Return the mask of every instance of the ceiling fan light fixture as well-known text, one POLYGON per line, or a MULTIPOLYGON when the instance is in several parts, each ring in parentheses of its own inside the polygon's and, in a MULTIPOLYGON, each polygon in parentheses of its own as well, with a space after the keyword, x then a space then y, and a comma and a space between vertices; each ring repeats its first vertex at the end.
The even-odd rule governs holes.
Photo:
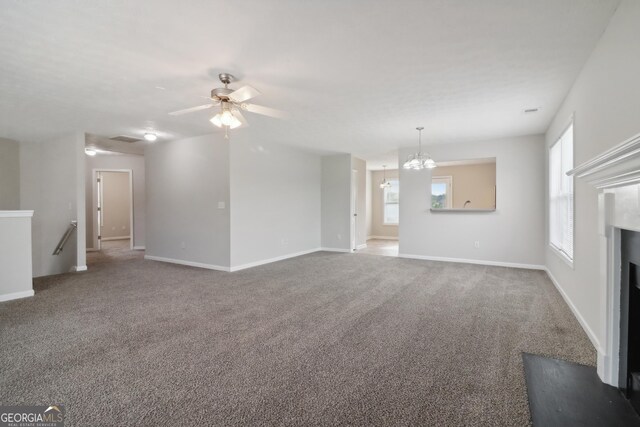
POLYGON ((148 141, 152 142, 157 140, 157 135, 154 133, 150 132, 146 132, 144 135, 144 139, 148 141))
POLYGON ((220 128, 225 127, 229 127, 230 129, 234 129, 240 126, 243 123, 237 118, 229 111, 225 110, 224 112, 216 114, 215 116, 210 119, 211 123, 220 128))

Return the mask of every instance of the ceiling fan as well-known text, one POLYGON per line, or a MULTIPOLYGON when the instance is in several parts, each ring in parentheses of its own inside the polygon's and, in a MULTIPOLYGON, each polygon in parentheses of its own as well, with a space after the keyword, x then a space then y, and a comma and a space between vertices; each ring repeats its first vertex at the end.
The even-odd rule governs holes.
POLYGON ((216 88, 211 91, 210 98, 212 102, 202 105, 172 112, 168 115, 177 116, 197 111, 208 109, 220 106, 220 111, 209 120, 216 126, 226 130, 236 128, 247 123, 240 111, 244 111, 276 118, 284 118, 287 114, 278 110, 254 104, 244 102, 261 94, 259 91, 251 86, 247 85, 235 90, 228 87, 228 85, 237 80, 233 75, 226 73, 222 73, 218 75, 220 80, 224 84, 224 88, 216 88))

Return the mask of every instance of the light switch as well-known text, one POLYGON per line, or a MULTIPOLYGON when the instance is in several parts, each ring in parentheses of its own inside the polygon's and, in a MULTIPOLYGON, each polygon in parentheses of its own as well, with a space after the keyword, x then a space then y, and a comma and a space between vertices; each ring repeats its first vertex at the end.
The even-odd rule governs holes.
POLYGON ((224 201, 219 201, 218 204, 218 209, 225 209, 226 205, 224 201))

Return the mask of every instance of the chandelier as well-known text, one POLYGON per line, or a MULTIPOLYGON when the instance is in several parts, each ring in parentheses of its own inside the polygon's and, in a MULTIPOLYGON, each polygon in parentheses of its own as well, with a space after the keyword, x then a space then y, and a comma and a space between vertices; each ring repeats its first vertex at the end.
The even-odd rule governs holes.
POLYGON ((417 127, 419 134, 419 145, 418 152, 414 154, 409 155, 406 161, 403 165, 403 169, 411 169, 415 170, 430 169, 434 168, 437 166, 434 160, 430 157, 428 153, 423 153, 421 147, 421 133, 424 127, 417 127))
POLYGON ((381 184, 380 183, 380 188, 382 189, 391 187, 391 182, 386 180, 386 165, 383 165, 383 180, 381 184))

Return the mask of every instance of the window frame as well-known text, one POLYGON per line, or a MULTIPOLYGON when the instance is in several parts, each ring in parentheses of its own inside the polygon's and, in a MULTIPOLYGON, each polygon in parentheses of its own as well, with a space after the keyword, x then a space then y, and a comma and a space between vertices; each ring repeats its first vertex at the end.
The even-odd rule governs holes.
MULTIPOLYGON (((571 152, 572 156, 572 169, 575 168, 575 149, 576 131, 574 115, 572 114, 565 126, 562 127, 554 142, 548 146, 547 159, 547 188, 548 192, 547 203, 547 214, 548 220, 547 225, 548 229, 546 235, 548 247, 565 263, 572 269, 574 268, 575 254, 575 218, 576 214, 575 207, 575 178, 572 174, 570 178, 572 182, 571 210, 572 214, 571 221, 573 229, 571 235, 571 242, 573 253, 571 257, 563 250, 551 242, 551 223, 552 219, 551 212, 551 151, 556 144, 560 143, 563 137, 570 128, 572 128, 571 152)), ((560 151, 562 153, 562 146, 560 151)))
POLYGON ((398 222, 387 222, 386 215, 386 208, 387 204, 398 205, 398 209, 399 207, 399 178, 393 178, 386 180, 389 182, 397 182, 398 203, 387 203, 386 198, 386 192, 391 187, 384 187, 382 197, 383 198, 382 209, 383 210, 382 215, 382 221, 383 225, 388 226, 399 226, 399 215, 398 218, 398 222))

